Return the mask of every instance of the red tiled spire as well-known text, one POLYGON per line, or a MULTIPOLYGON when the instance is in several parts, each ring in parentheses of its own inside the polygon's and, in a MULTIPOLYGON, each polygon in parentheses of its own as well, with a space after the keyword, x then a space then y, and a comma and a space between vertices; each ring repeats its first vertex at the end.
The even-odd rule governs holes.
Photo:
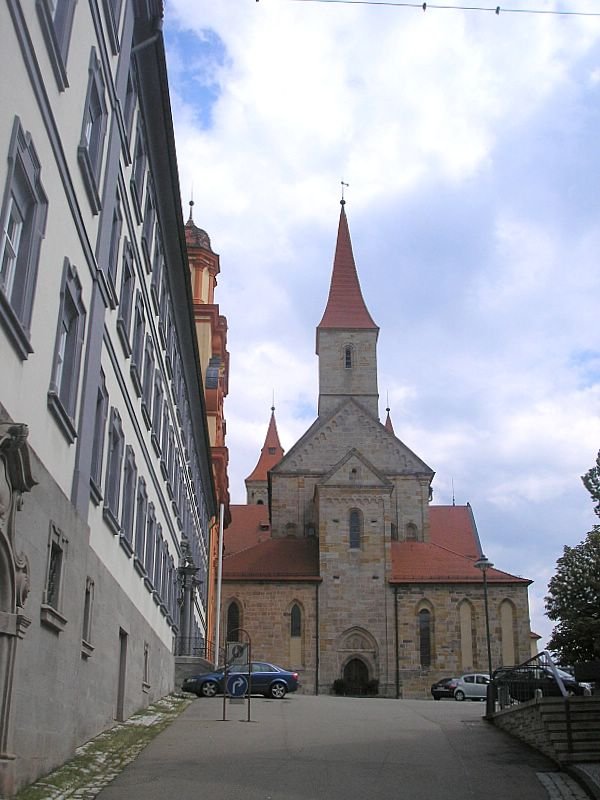
POLYGON ((386 408, 387 415, 386 420, 384 426, 391 434, 395 435, 394 429, 392 423, 390 415, 390 407, 386 408))
POLYGON ((266 481, 268 471, 274 467, 283 457, 284 451, 280 443, 274 413, 274 407, 271 407, 272 412, 264 444, 258 461, 252 473, 246 479, 246 481, 266 481))
POLYGON ((367 308, 363 298, 354 260, 348 225, 344 207, 346 202, 342 199, 337 241, 329 294, 326 308, 318 328, 378 329, 367 308))

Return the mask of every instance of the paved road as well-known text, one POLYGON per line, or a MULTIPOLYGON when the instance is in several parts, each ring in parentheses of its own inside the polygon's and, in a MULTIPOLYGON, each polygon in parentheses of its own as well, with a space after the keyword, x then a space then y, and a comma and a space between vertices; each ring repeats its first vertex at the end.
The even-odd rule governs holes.
POLYGON ((552 795, 538 773, 557 778, 553 763, 482 720, 483 704, 471 703, 294 696, 281 701, 252 698, 252 722, 246 722, 246 706, 227 705, 228 722, 222 722, 222 698, 197 700, 99 795, 100 800, 197 800, 201 797, 216 800, 466 800, 548 800, 552 795))

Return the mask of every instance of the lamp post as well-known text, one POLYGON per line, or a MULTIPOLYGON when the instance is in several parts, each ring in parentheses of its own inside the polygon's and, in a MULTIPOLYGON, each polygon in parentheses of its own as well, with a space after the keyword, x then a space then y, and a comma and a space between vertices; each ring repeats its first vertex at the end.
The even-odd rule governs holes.
POLYGON ((493 567, 493 563, 482 553, 481 557, 475 562, 474 566, 482 571, 483 577, 484 600, 485 616, 488 663, 488 667, 490 678, 492 674, 491 644, 490 635, 489 614, 487 580, 487 570, 493 567))

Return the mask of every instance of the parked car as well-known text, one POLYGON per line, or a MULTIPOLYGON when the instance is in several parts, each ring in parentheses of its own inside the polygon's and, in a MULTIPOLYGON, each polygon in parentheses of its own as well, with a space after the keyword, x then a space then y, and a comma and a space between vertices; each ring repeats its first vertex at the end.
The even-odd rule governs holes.
POLYGON ((444 678, 431 685, 431 694, 434 700, 439 700, 444 697, 453 698, 455 689, 457 685, 458 678, 452 677, 444 678))
MULTIPOLYGON (((541 690, 543 696, 561 696, 561 690, 550 667, 530 664, 516 667, 502 667, 494 671, 492 678, 500 692, 503 688, 508 691, 510 698, 522 702, 533 699, 537 689, 541 690)), ((568 694, 573 695, 584 695, 584 687, 578 683, 570 673, 557 668, 557 672, 568 694)))
POLYGON ((469 673, 458 678, 454 692, 454 699, 458 701, 464 701, 465 699, 480 700, 484 700, 487 695, 487 687, 490 682, 490 675, 483 673, 469 673))
MULTIPOLYGON (((259 694, 276 699, 282 699, 287 693, 296 691, 299 685, 298 680, 298 673, 287 670, 279 666, 265 662, 251 662, 249 676, 247 665, 239 666, 232 666, 229 670, 229 675, 236 674, 243 675, 249 681, 251 694, 259 694)), ((182 690, 193 693, 200 697, 211 697, 224 692, 224 667, 220 667, 215 671, 191 676, 185 679, 182 684, 182 690)))

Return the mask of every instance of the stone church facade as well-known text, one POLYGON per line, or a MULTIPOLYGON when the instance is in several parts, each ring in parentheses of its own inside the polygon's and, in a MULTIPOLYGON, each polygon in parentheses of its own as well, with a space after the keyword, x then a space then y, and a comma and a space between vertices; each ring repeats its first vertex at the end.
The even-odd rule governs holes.
MULTIPOLYGON (((255 658, 271 660, 299 671, 304 693, 327 693, 340 680, 346 691, 398 697, 424 697, 436 678, 472 670, 488 672, 488 663, 482 574, 475 564, 483 555, 471 506, 435 506, 431 504, 432 469, 395 436, 389 414, 383 425, 378 416, 377 351, 378 330, 363 300, 354 259, 343 201, 328 301, 316 333, 319 362, 318 418, 286 455, 281 448, 273 411, 262 453, 246 483, 248 505, 232 507, 232 522, 225 539, 222 623, 229 639, 240 626, 249 633, 255 658)), ((493 667, 526 660, 531 652, 527 580, 490 568, 486 572, 493 667)))

